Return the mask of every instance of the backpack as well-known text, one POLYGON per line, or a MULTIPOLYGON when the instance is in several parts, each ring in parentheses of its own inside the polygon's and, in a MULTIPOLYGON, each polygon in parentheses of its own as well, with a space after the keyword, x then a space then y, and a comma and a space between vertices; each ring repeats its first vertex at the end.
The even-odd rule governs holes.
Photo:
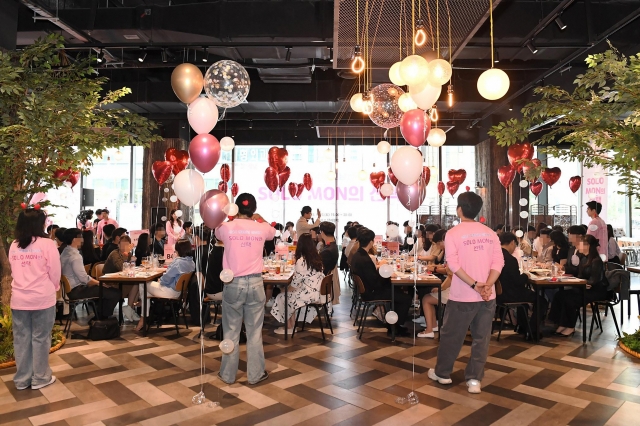
POLYGON ((119 320, 115 317, 111 317, 101 320, 96 320, 91 322, 87 338, 95 341, 115 339, 120 337, 120 329, 119 320))

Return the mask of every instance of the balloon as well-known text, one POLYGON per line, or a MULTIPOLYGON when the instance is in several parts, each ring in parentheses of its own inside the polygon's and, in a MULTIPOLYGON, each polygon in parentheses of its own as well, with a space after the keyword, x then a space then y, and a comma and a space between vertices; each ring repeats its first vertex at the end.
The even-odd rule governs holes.
POLYGON ((165 160, 171 162, 171 163, 175 163, 177 160, 176 154, 178 150, 176 148, 172 147, 168 148, 167 148, 165 152, 165 160))
POLYGON ((227 217, 224 211, 226 206, 230 203, 226 194, 216 189, 207 191, 201 198, 199 205, 199 211, 204 223, 210 228, 214 229, 224 222, 227 217))
POLYGON ((234 216, 238 214, 239 209, 236 203, 229 203, 224 209, 224 213, 229 216, 234 216))
POLYGON ((233 197, 236 197, 238 195, 239 189, 238 185, 239 184, 235 183, 231 186, 231 193, 233 197))
POLYGON ((200 200, 205 188, 205 183, 201 174, 194 170, 187 169, 180 172, 174 179, 174 191, 182 203, 188 206, 193 206, 200 200))
POLYGON ((277 190, 278 186, 278 174, 276 169, 270 166, 265 169, 264 177, 264 181, 266 185, 271 191, 271 192, 275 192, 277 190))
POLYGON ((412 212, 418 209, 426 197, 426 186, 423 180, 419 179, 417 182, 409 186, 399 182, 396 188, 397 196, 403 207, 412 212))
POLYGON ((185 150, 176 150, 174 156, 176 161, 172 161, 172 170, 175 176, 176 175, 187 168, 189 160, 189 153, 185 150))
POLYGON ((516 172, 514 168, 510 165, 501 166, 498 170, 498 178, 503 187, 506 189, 510 186, 515 177, 516 172))
POLYGON ((235 346, 232 340, 228 339, 225 339, 220 342, 219 347, 220 349, 223 354, 227 355, 231 354, 234 350, 235 346))
POLYGON ((378 190, 379 190, 382 185, 384 184, 386 176, 384 172, 380 171, 378 172, 372 172, 370 175, 370 181, 374 187, 378 190))
POLYGON ((53 178, 57 180, 63 181, 67 180, 72 172, 72 170, 70 169, 57 169, 53 174, 53 178))
POLYGON ((220 144, 216 138, 212 135, 206 134, 196 135, 191 141, 189 148, 189 153, 191 157, 191 161, 197 170, 203 173, 206 173, 212 170, 218 162, 220 157, 220 144))
POLYGON ((537 197, 539 195, 543 188, 543 186, 542 182, 538 181, 536 181, 530 185, 530 189, 533 194, 537 197))
POLYGON ((389 166, 387 174, 390 180, 393 185, 397 185, 398 181, 398 180, 394 174, 390 167, 389 166))
POLYGON ((398 319, 398 316, 396 312, 394 311, 388 311, 385 316, 386 323, 392 325, 397 323, 398 319))
POLYGON ((80 172, 76 171, 74 171, 69 174, 67 181, 71 184, 71 188, 72 188, 79 182, 80 178, 80 172))
POLYGON ((440 97, 442 88, 441 86, 433 86, 427 83, 427 84, 415 86, 410 86, 409 90, 412 100, 417 104, 420 109, 425 110, 432 108, 432 107, 440 97))
POLYGON ((529 174, 532 169, 535 169, 540 167, 542 162, 538 159, 536 158, 529 161, 525 161, 522 165, 522 173, 526 175, 529 174))
POLYGON ((291 198, 295 198, 295 197, 297 190, 297 186, 294 182, 290 182, 288 186, 288 191, 291 197, 291 198))
POLYGON ((226 193, 228 190, 228 186, 227 182, 221 181, 218 185, 218 190, 224 193, 226 193))
POLYGON ((207 71, 204 78, 204 88, 207 95, 210 98, 221 108, 232 108, 237 106, 244 102, 249 92, 250 86, 250 78, 245 68, 235 61, 227 60, 222 60, 213 64, 207 71))
POLYGON ((380 192, 378 192, 379 195, 382 200, 387 200, 385 199, 389 198, 380 192))
POLYGON ((287 166, 288 167, 284 167, 284 169, 279 172, 278 177, 280 190, 282 190, 282 189, 288 180, 290 176, 291 171, 289 167, 287 166))
POLYGON ((449 181, 455 182, 459 184, 460 184, 464 183, 467 174, 465 170, 464 169, 454 170, 456 169, 453 169, 449 170, 448 175, 449 181))
POLYGON ((397 149, 391 158, 391 169, 399 181, 407 185, 411 185, 416 182, 422 173, 422 154, 415 148, 404 146, 397 149))
POLYGON ((171 76, 171 86, 176 96, 185 104, 189 104, 196 100, 202 91, 204 83, 202 73, 195 65, 188 63, 183 63, 174 69, 171 76))
POLYGON ((393 268, 391 265, 385 264, 383 265, 381 265, 379 269, 379 274, 384 278, 390 278, 393 273, 393 268))
POLYGON ((269 149, 268 154, 268 160, 269 166, 275 168, 278 172, 282 172, 285 168, 287 164, 288 160, 288 154, 287 150, 283 148, 279 148, 274 146, 269 149))
POLYGON ((579 176, 574 176, 569 179, 569 186, 572 192, 575 193, 577 192, 581 185, 581 177, 579 176))
POLYGON ((304 184, 302 183, 298 184, 297 185, 296 198, 300 199, 300 197, 302 194, 305 188, 304 184))
POLYGON ((394 224, 389 224, 391 225, 387 225, 386 229, 386 233, 387 237, 391 239, 396 238, 399 234, 399 228, 398 226, 394 224))
POLYGON ((232 151, 235 146, 235 142, 232 137, 224 136, 220 141, 220 145, 222 150, 225 151, 232 151))
POLYGON ((303 177, 303 183, 306 189, 309 191, 311 190, 313 183, 313 181, 311 176, 309 173, 305 173, 303 177))
POLYGON ((377 86, 372 89, 370 95, 373 100, 373 109, 369 116, 373 123, 380 127, 387 129, 397 127, 400 123, 403 116, 403 112, 398 105, 398 98, 405 93, 401 88, 393 84, 384 83, 377 86))
POLYGON ((170 196, 169 200, 172 202, 177 202, 178 199, 176 195, 171 195, 173 196, 170 196))
POLYGON ((447 191, 451 194, 452 198, 457 191, 458 191, 460 183, 450 181, 446 183, 447 191))
POLYGON ((47 199, 47 195, 45 193, 39 192, 34 194, 29 202, 30 205, 34 205, 39 203, 47 199))
POLYGON ((561 175, 561 169, 557 167, 552 167, 554 168, 545 168, 541 173, 541 179, 550 187, 558 181, 561 175))
POLYGON ((400 130, 405 140, 411 145, 415 147, 419 147, 423 145, 431 128, 431 123, 427 114, 423 111, 419 109, 414 109, 406 112, 403 116, 400 122, 400 130))
POLYGON ((167 180, 172 172, 172 164, 168 161, 155 161, 152 165, 152 173, 155 179, 158 183, 160 185, 164 184, 167 180))
POLYGON ((430 180, 431 174, 430 168, 427 166, 423 166, 423 169, 421 177, 424 181, 424 185, 425 187, 429 184, 430 180))
POLYGON ((220 174, 221 178, 224 182, 228 182, 230 179, 230 174, 231 176, 230 169, 230 168, 228 164, 223 164, 220 169, 220 174))
POLYGON ((199 97, 191 103, 188 107, 187 117, 189 124, 197 134, 206 134, 212 131, 218 120, 218 109, 215 103, 210 99, 206 97, 199 97))
POLYGON ((234 278, 234 274, 232 270, 230 269, 223 269, 220 274, 220 278, 222 282, 227 283, 231 282, 234 278))
POLYGON ((388 197, 392 194, 394 189, 393 185, 392 185, 388 183, 384 183, 380 188, 380 192, 382 196, 388 197))
POLYGON ((517 143, 509 146, 507 153, 509 162, 513 167, 517 169, 519 173, 522 173, 523 167, 523 162, 519 162, 519 160, 532 160, 534 153, 534 147, 528 142, 523 142, 521 143, 517 143))
POLYGON ((377 144, 377 151, 381 154, 387 154, 390 152, 391 148, 391 146, 388 141, 383 141, 385 140, 381 141, 377 144))
POLYGON ((470 186, 465 186, 465 189, 468 193, 470 190, 470 186))
POLYGON ((440 196, 442 196, 443 195, 445 190, 445 186, 444 182, 440 181, 439 181, 437 186, 437 190, 440 196))

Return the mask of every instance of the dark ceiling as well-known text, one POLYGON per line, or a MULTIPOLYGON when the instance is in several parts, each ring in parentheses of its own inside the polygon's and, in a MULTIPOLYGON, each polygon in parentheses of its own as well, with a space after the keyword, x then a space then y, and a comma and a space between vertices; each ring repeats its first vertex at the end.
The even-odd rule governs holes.
MULTIPOLYGON (((17 21, 16 46, 25 46, 49 32, 63 33, 69 47, 87 53, 104 49, 106 61, 98 68, 100 74, 110 78, 110 89, 127 85, 134 91, 119 104, 160 122, 164 136, 189 138, 185 106, 174 96, 169 82, 172 68, 188 60, 204 70, 214 62, 223 58, 238 61, 248 69, 252 81, 248 102, 226 112, 226 119, 212 131, 217 136, 234 135, 238 143, 293 143, 326 144, 326 135, 341 134, 340 126, 374 126, 367 117, 350 111, 347 99, 357 81, 347 69, 341 69, 353 43, 344 27, 353 17, 343 11, 339 15, 333 1, 305 0, 3 0, 4 11, 0 15, 1 40, 11 39, 14 30, 5 22, 17 21), (137 60, 144 52, 146 57, 143 63, 137 60)), ((586 55, 606 50, 608 40, 624 54, 640 53, 640 0, 564 0, 560 1, 494 0, 494 22, 496 65, 509 73, 511 88, 503 99, 490 103, 479 96, 476 87, 477 77, 491 64, 488 16, 477 13, 478 2, 471 0, 440 0, 441 14, 447 4, 451 7, 455 57, 453 81, 456 102, 452 109, 445 104, 446 89, 438 103, 442 125, 450 129, 447 144, 466 145, 480 143, 491 124, 517 115, 520 108, 532 99, 532 88, 543 83, 570 87, 576 75, 584 71, 586 55), (539 50, 534 54, 526 45, 528 41, 539 50)), ((397 25, 384 22, 384 14, 399 16, 400 12, 389 7, 392 1, 410 9, 411 1, 377 0, 382 23, 375 35, 381 53, 374 63, 373 85, 389 81, 383 48, 394 45, 399 56, 398 40, 391 35, 397 25)), ((370 0, 372 28, 376 21, 376 0, 370 0)), ((357 0, 341 0, 340 7, 344 9, 357 0)), ((489 0, 481 2, 481 10, 489 11, 489 0)), ((429 0, 430 13, 434 13, 436 0, 429 0)), ((371 138, 379 138, 380 132, 371 130, 371 138)), ((447 54, 446 39, 441 53, 447 54)), ((428 9, 423 1, 422 14, 428 9)))

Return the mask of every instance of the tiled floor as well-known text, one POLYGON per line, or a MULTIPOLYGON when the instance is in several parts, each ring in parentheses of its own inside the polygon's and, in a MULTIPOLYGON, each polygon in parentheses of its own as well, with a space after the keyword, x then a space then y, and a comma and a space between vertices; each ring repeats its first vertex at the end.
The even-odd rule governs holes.
MULTIPOLYGON (((189 425, 316 425, 320 426, 339 425, 628 425, 637 424, 640 413, 640 362, 616 349, 611 316, 604 320, 605 333, 595 332, 593 341, 584 346, 578 333, 571 339, 548 337, 536 346, 507 330, 499 343, 493 336, 481 395, 470 395, 466 390, 462 371, 470 353, 468 341, 460 354, 451 386, 436 385, 426 377, 426 371, 435 364, 438 342, 403 338, 392 344, 380 324, 371 319, 361 342, 349 317, 349 294, 343 293, 342 304, 337 306, 333 321, 335 334, 323 342, 317 324, 286 342, 271 331, 277 326, 268 314, 263 337, 270 379, 255 386, 247 386, 245 373, 241 372, 235 385, 227 386, 215 377, 222 357, 215 341, 206 339, 204 392, 208 400, 202 405, 193 405, 192 398, 200 389, 200 353, 196 329, 182 330, 180 338, 169 326, 142 338, 126 327, 120 340, 95 342, 73 339, 49 358, 58 382, 39 391, 17 391, 11 381, 15 369, 0 370, 0 423, 16 425, 189 425), (395 400, 414 389, 421 402, 416 405, 400 404, 395 400), (219 407, 209 406, 208 401, 218 401, 219 407)), ((630 332, 638 328, 637 307, 632 306, 632 320, 625 319, 623 330, 630 332)), ((244 370, 246 357, 243 345, 240 368, 244 370)))

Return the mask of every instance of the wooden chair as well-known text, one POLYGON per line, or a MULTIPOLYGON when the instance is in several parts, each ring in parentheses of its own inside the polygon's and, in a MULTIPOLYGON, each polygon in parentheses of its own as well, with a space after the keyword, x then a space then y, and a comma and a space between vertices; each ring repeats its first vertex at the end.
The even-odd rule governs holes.
MULTIPOLYGON (((360 323, 358 327, 359 337, 361 340, 364 329, 364 323, 368 314, 368 311, 378 306, 382 306, 386 315, 386 304, 391 303, 391 299, 386 299, 364 300, 363 296, 365 292, 365 288, 363 283, 360 277, 352 274, 352 277, 357 287, 360 298, 361 311, 360 318, 360 323)), ((356 321, 358 320, 358 316, 356 316, 356 321)))
POLYGON ((69 304, 69 313, 63 332, 65 332, 68 338, 70 333, 71 322, 76 314, 76 307, 80 304, 86 304, 92 307, 97 316, 97 311, 95 301, 99 299, 98 297, 92 297, 76 299, 72 299, 68 296, 71 290, 70 284, 67 278, 63 274, 61 277, 61 288, 64 289, 63 293, 63 297, 65 301, 69 304))
MULTIPOLYGON (((178 323, 180 310, 182 311, 184 323, 185 323, 186 329, 189 329, 186 317, 186 309, 188 298, 188 289, 189 283, 194 272, 188 272, 190 273, 185 273, 180 276, 176 284, 176 291, 180 291, 180 296, 177 298, 166 298, 153 296, 148 298, 149 299, 148 303, 155 302, 159 302, 163 304, 169 303, 173 314, 177 334, 180 335, 178 323), (177 305, 177 311, 176 308, 176 303, 177 305)), ((147 321, 147 330, 150 327, 151 321, 147 321)), ((161 321, 158 321, 158 328, 160 327, 161 321)))
POLYGON ((93 265, 91 271, 91 277, 97 280, 101 276, 103 275, 104 262, 98 262, 94 264, 93 265))
POLYGON ((88 265, 84 265, 85 271, 88 275, 89 275, 92 268, 92 265, 90 264, 86 264, 88 265))
MULTIPOLYGON (((320 301, 317 303, 310 303, 305 305, 305 312, 302 323, 302 331, 304 331, 306 322, 305 320, 310 306, 316 310, 319 323, 322 335, 323 341, 326 340, 321 315, 323 312, 332 335, 333 333, 332 325, 328 311, 328 304, 332 301, 333 285, 333 274, 329 274, 323 278, 320 288, 320 301)), ((302 306, 298 311, 291 338, 295 337, 296 325, 298 322, 302 306)))

